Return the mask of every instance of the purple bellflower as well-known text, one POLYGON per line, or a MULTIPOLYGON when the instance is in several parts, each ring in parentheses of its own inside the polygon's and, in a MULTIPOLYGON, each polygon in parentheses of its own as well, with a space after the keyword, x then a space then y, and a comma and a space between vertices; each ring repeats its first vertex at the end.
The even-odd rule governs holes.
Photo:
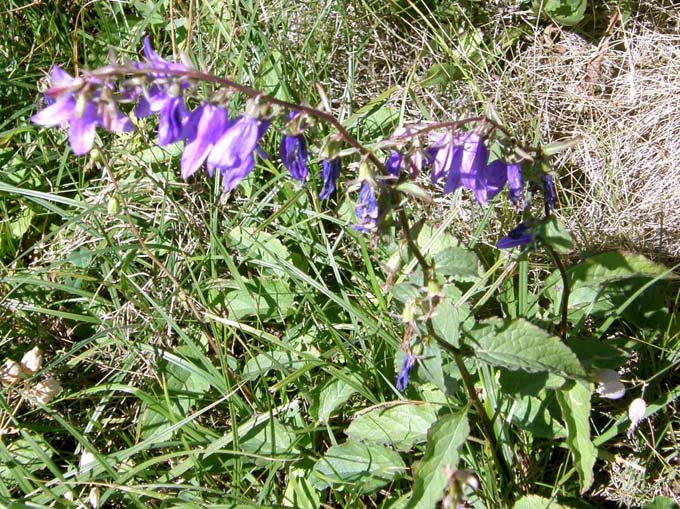
POLYGON ((336 182, 341 172, 341 163, 340 158, 336 157, 332 159, 324 159, 322 162, 322 180, 323 182, 321 191, 319 195, 320 199, 323 200, 327 199, 335 192, 336 182))
POLYGON ((515 247, 527 245, 533 242, 533 236, 528 226, 524 223, 521 223, 510 231, 507 236, 500 239, 497 243, 496 247, 499 249, 509 249, 515 247))
POLYGON ((86 96, 86 91, 76 95, 75 91, 83 87, 83 80, 79 78, 74 78, 57 66, 53 66, 50 74, 52 85, 46 94, 54 101, 44 109, 32 116, 30 120, 34 123, 45 126, 68 126, 70 143, 73 152, 77 155, 84 155, 90 151, 94 143, 95 131, 97 126, 101 126, 111 131, 120 132, 132 131, 134 127, 130 120, 118 110, 114 103, 102 101, 98 103, 86 96))
POLYGON ((497 159, 480 170, 475 183, 475 195, 478 203, 485 205, 503 189, 507 181, 507 164, 501 160, 497 159))
MULTIPOLYGON (((145 57, 150 66, 157 70, 161 71, 166 70, 180 72, 185 71, 189 72, 194 70, 192 68, 182 63, 177 63, 169 61, 163 58, 152 48, 149 36, 145 36, 143 43, 143 49, 145 57)), ((165 75, 161 72, 151 76, 158 77, 162 77, 165 75)))
POLYGON ((185 125, 189 117, 189 114, 184 104, 184 99, 180 96, 174 97, 168 96, 160 110, 158 130, 158 145, 164 146, 181 141, 185 136, 185 125))
POLYGON ((186 143, 181 160, 181 177, 186 180, 198 170, 204 162, 215 144, 225 132, 228 126, 228 117, 226 109, 209 104, 203 104, 191 113, 185 127, 186 143))
POLYGON ((212 176, 215 169, 219 170, 223 179, 223 187, 226 193, 235 188, 253 169, 255 164, 254 153, 258 147, 258 143, 268 127, 269 123, 244 114, 228 123, 223 134, 214 144, 207 158, 207 172, 212 176))
POLYGON ((554 178, 550 175, 547 174, 543 176, 544 196, 544 200, 547 206, 551 209, 555 209, 555 191, 553 179, 554 178))
POLYGON ((507 163, 507 177, 509 192, 509 199, 513 205, 517 205, 521 202, 523 191, 523 180, 521 168, 521 163, 507 163))
MULTIPOLYGON (((306 181, 308 175, 307 160, 308 156, 305 138, 301 133, 296 135, 288 135, 284 137, 280 145, 279 152, 280 159, 293 178, 302 183, 306 181)), ((292 120, 298 113, 292 111, 289 115, 289 120, 292 120)))
POLYGON ((369 182, 364 180, 359 195, 359 199, 355 208, 355 212, 358 222, 352 227, 356 230, 365 233, 370 233, 376 229, 379 215, 379 209, 375 193, 373 187, 369 182))
POLYGON ((475 192, 477 186, 476 182, 479 173, 484 170, 487 164, 489 152, 484 143, 482 137, 475 133, 466 133, 456 140, 455 146, 453 150, 453 159, 452 164, 447 181, 444 188, 444 193, 451 193, 461 186, 475 192))
POLYGON ((408 353, 407 353, 404 359, 401 370, 397 377, 396 382, 396 386, 398 391, 402 392, 408 387, 409 381, 410 373, 415 365, 416 360, 414 356, 408 353))
POLYGON ((430 137, 430 145, 427 150, 429 166, 431 167, 431 181, 435 183, 448 174, 450 178, 456 179, 456 176, 451 177, 451 172, 457 170, 460 176, 459 169, 455 167, 455 141, 452 133, 448 132, 446 133, 433 133, 430 137))
POLYGON ((385 167, 389 174, 394 176, 398 176, 400 171, 403 157, 398 151, 392 150, 385 163, 385 167))

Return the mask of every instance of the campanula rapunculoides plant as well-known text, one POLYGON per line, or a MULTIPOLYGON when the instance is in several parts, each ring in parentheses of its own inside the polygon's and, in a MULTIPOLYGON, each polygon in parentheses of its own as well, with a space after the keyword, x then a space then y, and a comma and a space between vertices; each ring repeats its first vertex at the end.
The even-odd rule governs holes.
MULTIPOLYGON (((482 438, 500 476, 514 486, 526 485, 509 449, 503 445, 496 423, 519 396, 511 391, 513 373, 541 374, 531 383, 552 377, 537 393, 564 422, 563 433, 583 490, 590 488, 596 452, 590 434, 589 413, 591 396, 603 368, 583 349, 571 348, 569 296, 573 282, 560 257, 571 250, 571 239, 555 216, 556 198, 549 157, 559 149, 554 146, 534 147, 523 144, 499 121, 493 112, 452 122, 408 122, 391 135, 368 146, 358 142, 329 111, 271 97, 252 88, 160 57, 145 38, 142 60, 110 65, 72 77, 56 65, 50 72, 50 86, 46 93, 46 107, 30 118, 36 124, 68 129, 71 148, 76 155, 84 155, 94 148, 97 126, 111 132, 130 132, 135 126, 126 111, 138 118, 158 116, 158 145, 183 144, 180 166, 183 180, 197 178, 203 167, 209 177, 219 177, 224 192, 237 193, 239 184, 256 169, 258 158, 267 158, 265 138, 275 137, 280 163, 299 185, 313 187, 328 208, 346 195, 355 196, 353 235, 369 235, 373 243, 398 244, 388 263, 386 289, 400 313, 404 336, 399 340, 404 356, 393 377, 392 394, 407 411, 421 411, 410 403, 423 383, 440 392, 438 412, 427 413, 428 426, 418 439, 427 449, 413 480, 415 486, 409 507, 431 507, 446 491, 445 503, 463 504, 477 478, 458 467, 458 454, 469 436, 479 435, 469 445, 475 448, 482 438), (507 234, 499 234, 497 249, 516 249, 517 260, 543 249, 558 267, 542 299, 554 301, 554 307, 542 309, 538 297, 533 307, 497 316, 475 317, 474 299, 487 300, 479 295, 496 269, 487 270, 473 250, 461 246, 449 233, 445 243, 427 242, 428 229, 421 224, 412 225, 411 198, 429 201, 431 192, 440 192, 443 197, 469 195, 483 208, 503 203, 506 186, 508 208, 518 215, 507 234), (199 96, 197 84, 207 83, 217 88, 209 98, 199 96), (500 383, 501 389, 491 398, 481 394, 500 383), (445 445, 452 453, 443 459, 434 452, 445 445), (236 109, 235 94, 246 104, 242 112, 236 109)), ((199 324, 204 321, 200 303, 186 296, 186 301, 199 324)), ((489 495, 492 486, 484 486, 490 504, 508 503, 507 494, 489 495)), ((323 470, 330 457, 320 459, 315 468, 327 481, 330 470, 323 470)), ((389 468, 385 483, 397 477, 403 467, 389 468)), ((623 396, 617 377, 616 396, 623 396)))

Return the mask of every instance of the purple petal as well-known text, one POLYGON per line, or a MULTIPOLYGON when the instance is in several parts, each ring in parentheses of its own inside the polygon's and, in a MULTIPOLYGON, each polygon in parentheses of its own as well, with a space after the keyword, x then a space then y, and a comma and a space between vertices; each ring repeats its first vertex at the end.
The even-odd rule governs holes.
POLYGON ((533 237, 527 225, 520 223, 519 225, 509 232, 507 236, 500 239, 497 243, 496 247, 499 249, 508 249, 529 244, 533 241, 533 237))
POLYGON ((475 133, 468 133, 463 138, 462 153, 462 157, 460 169, 461 173, 461 182, 462 186, 470 190, 475 191, 476 187, 476 182, 479 172, 483 170, 487 164, 489 153, 482 138, 475 133))
POLYGON ((475 194, 477 201, 481 204, 485 204, 499 193, 505 185, 507 180, 507 165, 501 160, 497 159, 483 168, 478 175, 476 183, 475 194))
POLYGON ((285 136, 280 144, 279 153, 281 161, 293 178, 303 183, 306 181, 308 173, 307 162, 308 157, 305 138, 301 135, 295 136, 285 136))
POLYGON ((227 110, 208 104, 200 107, 192 113, 188 122, 189 128, 187 134, 187 143, 183 152, 181 160, 181 172, 182 178, 186 180, 198 170, 205 160, 216 142, 226 131, 228 124, 227 110))
POLYGON ((30 121, 36 124, 51 127, 70 121, 75 112, 76 102, 75 98, 71 94, 62 96, 49 106, 34 115, 30 119, 30 121))
POLYGON ((385 167, 388 172, 389 173, 394 176, 398 176, 401 168, 402 160, 402 155, 398 151, 392 150, 385 163, 385 167))
POLYGON ((74 79, 71 75, 64 71, 60 66, 54 65, 50 71, 50 82, 52 85, 68 83, 72 82, 74 79))
POLYGON ((336 186, 336 182, 341 172, 341 163, 340 159, 336 157, 336 158, 329 160, 322 160, 322 180, 323 182, 321 191, 319 195, 320 199, 324 200, 330 197, 334 193, 336 186))
POLYGON ((521 169, 521 165, 518 163, 509 163, 507 166, 507 177, 509 192, 509 198, 512 204, 516 205, 521 201, 523 189, 523 179, 521 169))
POLYGON ((255 164, 253 152, 251 152, 240 161, 240 164, 226 168, 222 168, 220 171, 223 179, 223 188, 225 192, 232 191, 253 169, 255 164))
POLYGON ((188 112, 184 105, 183 98, 179 97, 171 97, 165 103, 159 114, 158 141, 159 146, 163 146, 181 141, 184 133, 184 125, 188 118, 188 112))
POLYGON ((84 155, 90 151, 94 143, 95 129, 99 119, 96 105, 92 101, 87 101, 80 116, 74 114, 70 122, 70 133, 69 133, 72 150, 76 155, 84 155))
POLYGON ((366 181, 364 181, 360 190, 359 199, 355 208, 355 214, 358 220, 357 224, 353 225, 353 228, 364 233, 368 233, 376 229, 379 215, 379 208, 373 186, 366 181))

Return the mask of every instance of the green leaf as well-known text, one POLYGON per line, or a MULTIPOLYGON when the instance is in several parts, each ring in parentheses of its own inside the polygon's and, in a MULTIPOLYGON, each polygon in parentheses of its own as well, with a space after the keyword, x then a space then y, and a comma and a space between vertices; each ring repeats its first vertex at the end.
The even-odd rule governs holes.
POLYGON ((0 479, 5 482, 12 483, 16 481, 15 475, 21 475, 21 470, 15 470, 15 466, 21 466, 24 471, 29 473, 33 473, 46 468, 45 459, 51 458, 53 454, 53 450, 47 442, 39 435, 32 435, 29 440, 25 438, 20 438, 10 443, 6 446, 6 450, 0 453, 0 458, 3 459, 0 463, 0 479))
POLYGON ((311 471, 297 468, 291 471, 288 476, 288 482, 283 497, 283 506, 292 507, 298 509, 318 509, 320 506, 320 500, 317 491, 310 481, 311 471))
POLYGON ((565 140, 562 140, 545 145, 541 147, 541 151, 542 151, 544 155, 549 156, 554 155, 571 148, 583 142, 583 136, 578 136, 573 138, 569 138, 565 140))
POLYGON ((596 449, 591 440, 590 428, 591 398, 592 391, 591 384, 584 382, 571 382, 570 387, 562 389, 556 393, 565 421, 567 432, 567 444, 572 454, 580 482, 581 494, 589 489, 593 481, 593 468, 596 457, 596 449))
MULTIPOLYGON (((618 309, 638 290, 655 278, 670 279, 672 276, 666 267, 655 263, 643 256, 622 252, 614 251, 593 256, 572 267, 566 268, 570 287, 569 310, 569 317, 575 324, 575 330, 579 329, 587 316, 611 316, 612 312, 618 309)), ((666 282, 659 280, 643 291, 622 313, 624 318, 641 327, 656 327, 666 322, 667 315, 664 294, 659 288, 666 282)), ((545 282, 548 297, 552 301, 554 315, 559 316, 562 293, 562 282, 559 274, 556 270, 545 282)))
POLYGON ((309 480, 319 489, 331 487, 336 490, 348 489, 363 494, 371 493, 393 480, 404 471, 406 467, 398 453, 383 446, 363 444, 350 440, 341 445, 334 446, 327 450, 323 457, 318 460, 313 469, 314 476, 309 480))
POLYGON ((516 401, 512 408, 512 423, 528 431, 535 436, 550 439, 562 438, 566 436, 566 431, 562 425, 553 417, 548 408, 551 400, 554 402, 553 392, 539 398, 527 396, 516 401))
POLYGON ((427 72, 420 83, 422 87, 428 87, 440 85, 445 85, 452 81, 457 81, 464 77, 461 67, 455 64, 437 63, 432 66, 427 72))
POLYGON ((404 182, 397 185, 396 189, 401 192, 408 194, 426 203, 433 203, 433 200, 430 194, 424 189, 416 184, 409 182, 404 182))
POLYGON ((523 319, 511 320, 502 320, 495 318, 482 322, 469 331, 469 344, 472 348, 477 358, 492 365, 513 370, 523 370, 529 372, 548 372, 571 378, 582 378, 587 374, 574 352, 557 337, 523 319))
POLYGON ((436 419, 437 406, 428 404, 421 404, 413 403, 403 404, 393 402, 385 404, 383 408, 375 408, 367 412, 359 414, 351 423, 345 432, 351 439, 367 443, 390 445, 400 450, 410 450, 414 444, 424 442, 427 436, 427 432, 436 419))
MULTIPOLYGON (((230 247, 237 250, 243 258, 256 260, 276 267, 280 265, 279 260, 290 260, 290 253, 280 240, 270 233, 263 231, 258 231, 253 227, 237 226, 230 231, 227 237, 230 247)), ((285 272, 281 269, 272 268, 266 267, 270 270, 280 276, 285 275, 285 272)))
POLYGON ((278 50, 272 50, 262 61, 259 68, 256 83, 257 88, 263 92, 280 100, 289 101, 293 99, 289 89, 284 80, 281 63, 282 55, 278 50))
POLYGON ((542 241, 554 249, 554 251, 560 254, 567 254, 573 251, 573 240, 571 235, 567 230, 563 223, 552 214, 547 221, 539 224, 536 228, 536 235, 541 238, 542 241))
POLYGON ((554 502, 553 500, 535 495, 529 495, 523 497, 517 501, 513 507, 513 509, 571 509, 571 506, 567 506, 554 502))
POLYGON ((413 494, 407 507, 411 509, 434 509, 438 500, 443 496, 443 491, 448 481, 444 466, 449 465, 452 470, 456 470, 458 466, 460 449, 467 438, 470 430, 466 414, 462 412, 443 416, 433 425, 428 434, 427 441, 428 445, 424 457, 417 465, 415 470, 413 494))
POLYGON ((266 456, 262 460, 267 464, 271 463, 271 457, 282 455, 290 452, 294 438, 294 434, 284 425, 274 418, 265 421, 253 427, 249 431, 239 438, 239 447, 241 451, 252 454, 266 456))
POLYGON ((353 394, 358 393, 354 386, 341 378, 337 378, 332 380, 322 388, 318 396, 317 403, 312 407, 311 412, 320 423, 327 423, 334 411, 348 400, 353 394))
POLYGON ((266 319, 290 312, 294 296, 288 286, 284 281, 274 277, 261 277, 256 280, 248 283, 244 289, 238 288, 228 291, 218 292, 216 302, 223 305, 234 319, 240 319, 250 316, 256 316, 260 319, 266 319))
POLYGON ((642 506, 642 509, 678 509, 679 507, 677 503, 672 499, 667 497, 659 496, 652 501, 642 506))
POLYGON ((480 279, 483 272, 482 266, 476 254, 472 251, 460 246, 446 248, 438 252, 433 255, 434 268, 437 273, 445 276, 449 276, 458 281, 463 282, 474 282, 480 279))
POLYGON ((583 19, 587 5, 587 0, 533 0, 533 7, 535 12, 542 12, 557 23, 567 26, 572 26, 577 24, 583 19))

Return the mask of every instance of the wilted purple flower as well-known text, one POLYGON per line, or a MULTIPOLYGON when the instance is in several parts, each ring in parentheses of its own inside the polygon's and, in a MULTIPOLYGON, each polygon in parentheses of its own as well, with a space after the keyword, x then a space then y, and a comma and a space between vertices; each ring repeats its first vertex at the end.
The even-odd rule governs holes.
POLYGON ((478 175, 486 167, 488 159, 489 152, 484 143, 482 137, 475 133, 466 133, 458 139, 455 143, 452 166, 446 183, 444 189, 444 193, 450 193, 456 190, 460 185, 472 191, 476 191, 476 183, 478 175))
POLYGON ((531 232, 526 224, 521 223, 510 231, 507 236, 500 239, 497 243, 496 247, 499 249, 508 249, 529 244, 534 240, 531 232))
POLYGON ((175 143, 184 139, 185 130, 184 128, 189 116, 182 97, 168 97, 161 108, 159 116, 158 135, 158 145, 165 146, 169 144, 175 143))
MULTIPOLYGON (((305 138, 302 134, 284 136, 279 149, 280 159, 293 178, 303 183, 306 181, 308 173, 307 162, 308 155, 305 138)), ((291 120, 297 115, 297 112, 291 112, 289 116, 291 120)))
POLYGON ((523 190, 523 180, 520 163, 507 163, 507 177, 509 192, 509 198, 512 204, 516 205, 521 201, 523 190))
POLYGON ((553 178, 551 175, 543 175, 544 195, 544 200, 546 204, 551 208, 549 209, 554 209, 555 205, 555 191, 554 187, 553 178))
POLYGON ((400 171, 403 157, 398 151, 392 150, 385 163, 385 167, 388 172, 389 173, 394 176, 398 176, 400 171))
POLYGON ((322 180, 323 182, 321 191, 319 195, 320 199, 324 200, 330 197, 334 193, 336 186, 336 182, 341 172, 341 165, 340 158, 336 157, 329 160, 325 158, 322 162, 322 180))
POLYGON ((399 374, 396 380, 396 386, 398 391, 403 392, 407 387, 409 383, 409 379, 410 373, 415 365, 416 360, 414 356, 407 353, 405 357, 399 374))
POLYGON ((45 126, 68 126, 71 148, 76 155, 83 155, 90 151, 94 142, 95 130, 98 125, 112 131, 120 132, 133 130, 134 127, 128 118, 120 112, 114 103, 102 101, 98 104, 86 95, 86 90, 76 96, 76 91, 83 87, 83 80, 79 78, 74 78, 57 66, 53 66, 50 75, 53 84, 48 91, 48 96, 55 100, 45 108, 31 117, 31 122, 45 126))
POLYGON ((507 165, 501 160, 497 159, 480 170, 475 183, 475 194, 477 201, 481 204, 485 204, 499 193, 503 188, 507 180, 507 165))
POLYGON ((269 124, 247 115, 243 115, 229 122, 223 134, 215 143, 207 159, 207 170, 212 177, 214 169, 219 169, 223 179, 223 187, 225 191, 231 191, 251 172, 255 165, 254 154, 259 140, 264 134, 269 124))
POLYGON ((228 115, 225 109, 210 104, 206 104, 198 107, 190 116, 185 126, 186 143, 181 160, 181 172, 182 178, 187 179, 197 171, 205 160, 215 144, 225 132, 228 126, 228 115))
POLYGON ((355 212, 358 222, 352 227, 356 230, 365 233, 369 233, 376 229, 379 213, 378 205, 375 193, 373 187, 368 181, 363 181, 359 195, 359 199, 355 208, 355 212))

